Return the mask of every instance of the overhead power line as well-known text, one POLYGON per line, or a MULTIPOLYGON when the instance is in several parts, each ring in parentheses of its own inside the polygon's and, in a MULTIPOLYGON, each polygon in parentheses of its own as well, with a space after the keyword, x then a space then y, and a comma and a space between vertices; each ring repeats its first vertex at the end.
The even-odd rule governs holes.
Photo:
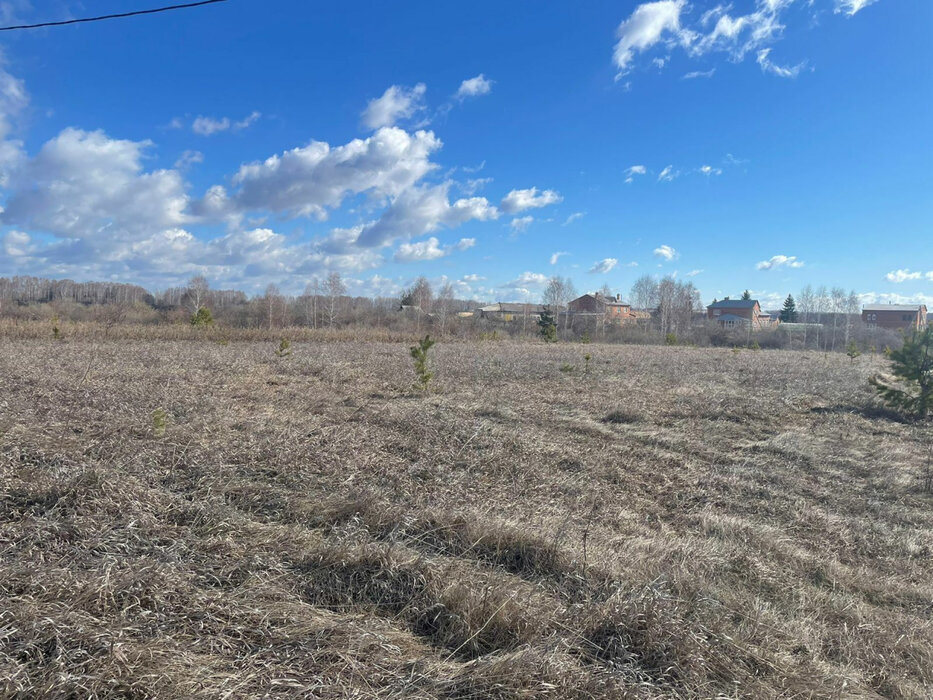
POLYGON ((190 8, 229 1, 227 0, 200 0, 200 1, 135 11, 59 21, 0 27, 0 31, 7 31, 67 25, 130 17, 190 8))

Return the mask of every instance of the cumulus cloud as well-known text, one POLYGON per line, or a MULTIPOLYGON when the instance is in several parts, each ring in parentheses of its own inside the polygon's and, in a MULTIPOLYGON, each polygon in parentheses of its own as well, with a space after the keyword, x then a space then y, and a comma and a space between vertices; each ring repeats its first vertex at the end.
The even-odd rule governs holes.
POLYGON ((765 270, 778 269, 782 267, 796 268, 800 268, 804 266, 804 262, 799 260, 794 256, 776 255, 767 260, 756 263, 756 269, 761 270, 765 270))
POLYGON ((562 197, 555 190, 545 190, 539 193, 536 187, 526 189, 517 189, 510 191, 500 203, 500 207, 502 211, 508 214, 516 214, 528 209, 545 207, 562 201, 562 197))
POLYGON ((560 257, 565 256, 570 254, 565 251, 559 251, 552 254, 550 258, 550 265, 556 265, 560 257))
POLYGON ((393 198, 405 191, 436 167, 430 160, 430 155, 441 147, 441 142, 432 132, 421 131, 411 134, 397 127, 384 127, 366 139, 355 139, 341 146, 331 147, 327 142, 313 141, 308 145, 241 166, 232 181, 237 190, 230 195, 223 186, 215 186, 193 207, 197 213, 215 218, 248 210, 263 210, 295 216, 310 216, 325 220, 328 210, 340 206, 346 196, 366 192, 376 199, 393 198))
POLYGON ((761 49, 757 54, 757 61, 763 72, 770 73, 779 77, 788 78, 795 78, 805 66, 805 63, 801 63, 794 66, 781 66, 774 63, 769 59, 771 48, 761 49))
POLYGON ((605 274, 611 271, 618 264, 618 260, 614 258, 605 258, 605 259, 598 261, 589 269, 589 273, 596 274, 605 274))
POLYGON ((526 271, 514 279, 502 285, 503 288, 519 290, 526 290, 530 287, 542 287, 547 283, 548 279, 547 275, 536 273, 526 271))
POLYGON ((667 261, 671 261, 679 257, 679 253, 669 245, 663 244, 653 250, 653 254, 657 257, 661 258, 667 261))
POLYGON ((907 269, 899 269, 886 274, 885 279, 890 282, 897 283, 902 283, 906 281, 925 279, 933 281, 933 271, 925 273, 919 271, 913 272, 907 269))
POLYGON ((449 254, 449 249, 445 250, 440 248, 438 238, 432 237, 424 241, 413 243, 404 243, 400 245, 394 256, 395 261, 402 262, 428 261, 443 257, 449 254))
POLYGON ((686 32, 681 28, 680 15, 686 4, 685 0, 659 0, 639 5, 630 17, 622 22, 617 29, 617 42, 614 49, 614 61, 621 75, 629 72, 635 53, 647 50, 665 39, 688 46, 692 40, 692 33, 686 32))
POLYGON ((395 85, 388 88, 381 97, 370 100, 362 114, 362 120, 365 126, 373 130, 395 125, 399 120, 410 118, 418 112, 424 109, 423 99, 426 92, 426 84, 420 83, 411 88, 395 85))
POLYGON ((461 99, 489 94, 491 92, 493 81, 486 79, 484 75, 480 74, 478 76, 468 79, 462 81, 456 93, 456 98, 461 99))
POLYGON ((42 146, 36 157, 23 164, 10 181, 6 207, 0 216, 1 223, 39 230, 60 238, 139 238, 153 231, 176 227, 190 220, 185 211, 188 201, 183 180, 176 170, 143 171, 142 160, 151 143, 112 139, 101 131, 89 132, 68 128, 42 146))

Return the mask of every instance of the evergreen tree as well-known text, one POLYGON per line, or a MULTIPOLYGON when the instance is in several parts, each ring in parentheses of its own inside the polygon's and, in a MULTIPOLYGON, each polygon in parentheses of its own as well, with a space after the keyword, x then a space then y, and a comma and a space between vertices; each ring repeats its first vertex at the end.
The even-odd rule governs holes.
POLYGON ((888 405, 920 419, 925 419, 933 407, 933 325, 921 332, 915 332, 910 336, 905 338, 903 346, 898 350, 891 351, 889 355, 892 363, 892 372, 901 385, 896 385, 889 380, 876 376, 869 380, 888 405))
POLYGON ((556 342, 557 338, 557 328, 555 319, 549 310, 545 310, 540 315, 538 319, 539 333, 546 342, 556 342))
POLYGON ((743 293, 741 299, 741 300, 745 301, 747 300, 751 300, 751 296, 750 291, 746 289, 743 293))
POLYGON ((796 304, 791 294, 788 295, 784 302, 783 307, 780 313, 780 321, 786 323, 793 323, 797 322, 797 315, 796 304))

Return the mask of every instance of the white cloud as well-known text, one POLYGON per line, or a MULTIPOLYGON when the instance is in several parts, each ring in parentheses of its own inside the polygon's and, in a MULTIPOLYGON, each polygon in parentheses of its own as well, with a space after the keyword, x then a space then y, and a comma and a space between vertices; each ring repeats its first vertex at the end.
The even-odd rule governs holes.
POLYGON ((890 282, 897 283, 901 283, 906 281, 917 280, 921 279, 925 277, 933 282, 933 270, 925 275, 921 272, 911 272, 907 269, 899 269, 886 274, 885 279, 890 282))
POLYGON ((864 8, 876 2, 876 0, 836 0, 835 13, 844 13, 851 17, 864 8))
POLYGON ((679 174, 679 172, 675 171, 672 165, 668 165, 661 171, 658 177, 658 181, 661 182, 661 181, 668 182, 674 180, 679 174))
POLYGON ((515 214, 531 208, 539 208, 561 202, 562 198, 556 191, 550 190, 545 190, 539 193, 536 187, 532 187, 528 189, 514 190, 509 192, 499 205, 502 211, 508 214, 515 214))
POLYGON ((362 115, 363 124, 372 130, 392 126, 402 119, 410 118, 416 113, 424 109, 423 100, 426 90, 426 84, 420 83, 411 88, 395 85, 388 88, 381 97, 370 100, 362 115))
POLYGON ((176 170, 143 171, 142 160, 151 143, 110 139, 102 131, 89 132, 68 128, 44 145, 35 157, 21 166, 11 180, 5 209, 0 216, 1 223, 37 229, 61 238, 114 239, 140 238, 155 231, 175 227, 190 220, 185 212, 188 202, 184 182, 176 170))
POLYGON ((6 255, 12 258, 24 257, 32 253, 31 238, 28 233, 12 230, 6 233, 3 239, 3 250, 6 255))
POLYGON ((652 251, 654 255, 665 260, 670 261, 679 257, 679 253, 669 245, 663 244, 652 251))
POLYGON ((556 265, 560 257, 565 256, 570 254, 565 251, 559 251, 552 254, 550 258, 550 265, 556 265))
POLYGON ((716 71, 715 67, 711 69, 706 71, 691 71, 683 75, 683 79, 687 80, 703 78, 712 78, 716 71))
POLYGON ((685 275, 685 277, 691 278, 696 276, 704 272, 704 270, 702 269, 697 269, 689 271, 685 275))
POLYGON ((605 274, 611 271, 618 264, 618 260, 614 258, 607 258, 596 262, 589 270, 590 273, 597 274, 605 274))
POLYGON ((463 81, 457 91, 456 98, 461 99, 489 94, 491 92, 493 81, 487 79, 481 74, 477 76, 463 81))
POLYGON ((499 211, 483 197, 462 198, 451 203, 448 198, 449 183, 435 186, 413 187, 401 193, 391 204, 378 220, 362 226, 355 244, 364 247, 379 247, 401 238, 413 238, 433 232, 442 227, 453 228, 471 220, 488 221, 498 218, 499 211))
POLYGON ((704 175, 708 176, 713 175, 721 175, 723 171, 721 168, 715 167, 708 165, 704 165, 699 168, 699 172, 704 175))
POLYGON ((204 155, 200 151, 192 150, 185 150, 175 163, 174 168, 178 170, 183 170, 194 164, 198 164, 204 162, 204 155))
POLYGON ((518 290, 525 290, 529 287, 542 287, 548 282, 548 276, 540 273, 535 273, 526 271, 513 280, 501 285, 504 288, 508 288, 518 290))
POLYGON ((487 185, 493 181, 493 178, 489 177, 485 178, 477 178, 469 179, 464 183, 459 183, 459 187, 465 194, 472 195, 481 190, 487 185))
POLYGON ((639 5, 630 17, 619 25, 617 32, 618 40, 614 49, 614 61, 619 71, 620 76, 629 72, 635 53, 645 51, 660 42, 666 36, 671 42, 689 45, 692 39, 691 33, 681 30, 680 15, 686 4, 685 0, 659 0, 639 5))
MULTIPOLYGON (((192 122, 192 131, 198 135, 207 136, 228 130, 237 131, 247 128, 261 117, 261 113, 257 111, 253 111, 250 115, 239 121, 233 121, 227 117, 219 119, 203 116, 199 116, 192 122)), ((174 126, 175 120, 170 125, 174 126)))
POLYGON ((629 184, 633 182, 635 176, 645 175, 647 171, 646 167, 643 165, 634 165, 627 168, 624 172, 626 176, 625 183, 629 184))
POLYGON ((377 200, 398 196, 436 167, 429 160, 430 154, 440 148, 441 143, 432 132, 420 131, 412 134, 395 127, 385 127, 365 139, 355 139, 336 148, 319 141, 272 156, 263 161, 242 165, 231 181, 239 189, 230 196, 222 186, 215 186, 194 208, 197 213, 215 218, 250 210, 264 210, 295 216, 313 216, 319 219, 326 218, 328 210, 340 206, 346 196, 365 192, 377 200))
POLYGON ((394 256, 395 261, 402 262, 428 261, 443 257, 449 254, 450 250, 442 250, 439 246, 438 238, 432 237, 424 241, 413 243, 404 243, 400 245, 394 256))
POLYGON ((583 212, 575 212, 570 214, 561 226, 566 226, 582 218, 586 214, 583 212))
POLYGON ((796 268, 800 268, 804 266, 804 262, 799 260, 794 256, 776 255, 765 261, 758 262, 755 269, 762 270, 778 269, 782 267, 796 268))
POLYGON ((513 218, 510 223, 510 227, 513 233, 525 232, 534 220, 533 216, 525 216, 513 218))
POLYGON ((933 295, 920 293, 911 295, 904 295, 896 293, 885 293, 868 292, 858 294, 860 301, 864 304, 925 304, 929 308, 933 308, 933 295))
POLYGON ((770 61, 769 57, 771 50, 770 48, 759 50, 756 59, 763 72, 770 73, 779 77, 788 78, 795 78, 805 66, 805 62, 790 67, 778 65, 770 61))

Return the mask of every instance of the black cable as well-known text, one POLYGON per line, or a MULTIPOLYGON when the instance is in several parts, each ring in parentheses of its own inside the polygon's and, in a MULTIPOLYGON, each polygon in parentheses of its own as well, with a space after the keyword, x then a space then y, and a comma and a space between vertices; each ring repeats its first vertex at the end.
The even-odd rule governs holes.
POLYGON ((100 16, 34 24, 0 27, 0 31, 5 31, 57 26, 67 25, 143 15, 196 7, 216 3, 225 2, 228 0, 199 0, 201 1, 161 7, 157 8, 105 15, 100 16))

